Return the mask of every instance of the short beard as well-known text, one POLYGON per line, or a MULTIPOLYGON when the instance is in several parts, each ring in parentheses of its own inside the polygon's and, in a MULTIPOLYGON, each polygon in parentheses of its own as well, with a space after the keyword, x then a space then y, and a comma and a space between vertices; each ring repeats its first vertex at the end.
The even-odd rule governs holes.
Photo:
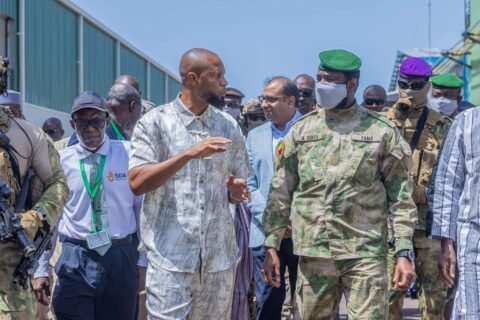
POLYGON ((225 104, 224 97, 213 94, 209 94, 207 97, 206 101, 211 105, 221 110, 223 110, 225 104))

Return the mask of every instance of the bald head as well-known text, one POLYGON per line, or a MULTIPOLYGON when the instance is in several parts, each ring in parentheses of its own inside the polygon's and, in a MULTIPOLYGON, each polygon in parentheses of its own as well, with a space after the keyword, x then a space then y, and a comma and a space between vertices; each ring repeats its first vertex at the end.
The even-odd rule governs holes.
POLYGON ((182 99, 191 100, 196 101, 191 104, 202 105, 202 109, 206 108, 209 104, 219 108, 223 108, 226 88, 228 83, 225 79, 225 69, 223 64, 218 55, 206 49, 198 48, 188 50, 183 55, 180 62, 179 71, 182 83, 182 99))
POLYGON ((315 81, 313 77, 307 74, 299 74, 294 80, 296 84, 297 82, 297 88, 299 83, 304 84, 313 89, 314 89, 315 85, 315 81))
POLYGON ((386 103, 387 95, 385 90, 382 86, 378 85, 370 85, 364 90, 363 97, 363 105, 364 107, 373 111, 380 112, 386 107, 386 103))
POLYGON ((224 67, 222 62, 218 55, 213 52, 206 49, 200 48, 194 48, 189 50, 183 54, 180 63, 179 72, 184 86, 188 81, 188 73, 194 73, 198 76, 212 65, 224 67))
POLYGON ((125 84, 130 86, 134 88, 141 94, 140 92, 138 80, 134 77, 130 75, 121 75, 116 79, 114 83, 117 84, 125 84))
POLYGON ((62 139, 64 134, 64 130, 60 119, 53 117, 46 119, 42 126, 43 131, 51 137, 54 141, 58 141, 62 139))

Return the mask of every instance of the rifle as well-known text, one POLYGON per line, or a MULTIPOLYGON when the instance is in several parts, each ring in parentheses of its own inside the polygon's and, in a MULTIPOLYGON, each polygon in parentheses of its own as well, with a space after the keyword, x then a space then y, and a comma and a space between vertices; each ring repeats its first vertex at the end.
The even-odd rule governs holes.
POLYGON ((26 289, 28 286, 30 276, 34 273, 38 266, 38 262, 40 258, 44 252, 51 249, 51 241, 55 231, 55 225, 51 230, 47 224, 47 232, 42 236, 38 236, 34 244, 37 249, 32 255, 28 256, 23 256, 20 262, 17 266, 15 270, 13 275, 14 279, 13 280, 14 284, 19 285, 26 289))
POLYGON ((16 239, 21 246, 23 250, 24 256, 30 256, 34 254, 35 248, 31 242, 28 238, 22 226, 19 218, 8 206, 8 201, 11 191, 7 184, 0 178, 0 215, 3 220, 0 224, 0 241, 13 241, 16 239))

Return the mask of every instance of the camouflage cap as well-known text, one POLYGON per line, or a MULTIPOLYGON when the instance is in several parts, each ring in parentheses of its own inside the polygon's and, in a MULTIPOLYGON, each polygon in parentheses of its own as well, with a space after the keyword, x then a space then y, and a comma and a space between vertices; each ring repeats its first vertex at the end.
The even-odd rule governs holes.
POLYGON ((263 109, 261 106, 261 104, 258 98, 252 98, 247 101, 244 104, 242 113, 245 114, 253 114, 264 113, 263 109))
POLYGON ((446 73, 448 74, 442 74, 435 76, 431 78, 432 85, 435 87, 448 88, 462 88, 464 83, 463 80, 454 74, 450 73, 446 73))

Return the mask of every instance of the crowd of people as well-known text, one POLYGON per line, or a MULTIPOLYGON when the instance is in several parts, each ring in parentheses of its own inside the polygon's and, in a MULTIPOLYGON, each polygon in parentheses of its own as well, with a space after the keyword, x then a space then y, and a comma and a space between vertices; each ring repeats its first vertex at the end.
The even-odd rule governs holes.
POLYGON ((138 81, 128 74, 117 78, 105 98, 91 90, 81 93, 72 103, 70 124, 75 132, 67 138, 60 119, 48 118, 40 129, 24 119, 20 92, 10 91, 0 98, 0 132, 1 147, 0 176, 14 192, 8 203, 18 212, 23 229, 32 242, 44 232, 54 232, 50 248, 42 254, 32 275, 30 291, 12 283, 11 279, 23 250, 18 242, 1 242, 0 319, 126 319, 261 319, 336 319, 342 297, 346 298, 348 319, 402 319, 403 302, 408 290, 416 286, 422 319, 480 319, 478 249, 480 146, 474 135, 480 131, 480 111, 462 100, 463 81, 454 74, 433 75, 431 67, 421 58, 409 57, 400 64, 397 99, 390 98, 383 87, 373 84, 366 87, 360 103, 354 98, 360 83, 361 59, 349 50, 330 50, 319 53, 319 66, 314 75, 301 74, 292 80, 282 75, 268 78, 259 97, 242 102, 245 96, 239 89, 228 87, 223 62, 216 53, 195 47, 182 55, 179 70, 183 89, 172 102, 159 106, 143 99, 138 81), (29 202, 23 211, 16 210, 24 188, 28 188, 29 202))

